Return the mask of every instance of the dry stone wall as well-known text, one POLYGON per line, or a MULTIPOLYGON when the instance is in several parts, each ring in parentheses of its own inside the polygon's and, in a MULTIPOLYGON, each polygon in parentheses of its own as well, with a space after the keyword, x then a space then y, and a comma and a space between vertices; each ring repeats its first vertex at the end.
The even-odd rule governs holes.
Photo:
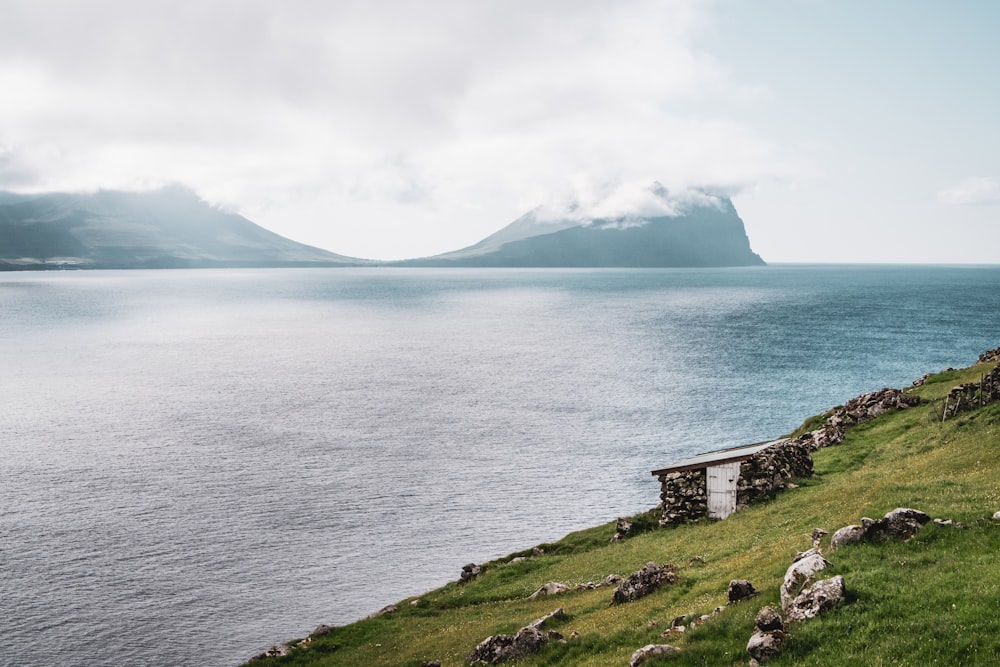
MULTIPOLYGON (((984 375, 980 382, 967 383, 953 388, 946 398, 943 410, 943 419, 951 418, 964 411, 973 409, 1000 400, 1000 364, 989 373, 984 375)), ((989 355, 1000 354, 997 349, 980 356, 981 360, 985 355, 989 361, 993 360, 989 355)))
POLYGON ((813 463, 809 448, 802 444, 791 440, 783 440, 759 452, 740 465, 740 475, 737 485, 737 510, 743 509, 756 499, 785 489, 788 481, 793 478, 811 477, 813 470, 813 463))
POLYGON ((696 469, 679 472, 673 472, 658 476, 661 487, 661 500, 662 516, 660 520, 661 525, 679 524, 698 519, 707 515, 708 511, 707 498, 706 475, 705 469, 696 469))
POLYGON ((846 428, 872 420, 890 410, 906 409, 919 404, 919 397, 894 388, 885 388, 878 391, 864 394, 850 400, 843 406, 835 409, 820 428, 797 437, 796 441, 814 450, 843 442, 846 428))
POLYGON ((1000 347, 998 347, 980 354, 977 363, 981 363, 1000 362, 1000 347))

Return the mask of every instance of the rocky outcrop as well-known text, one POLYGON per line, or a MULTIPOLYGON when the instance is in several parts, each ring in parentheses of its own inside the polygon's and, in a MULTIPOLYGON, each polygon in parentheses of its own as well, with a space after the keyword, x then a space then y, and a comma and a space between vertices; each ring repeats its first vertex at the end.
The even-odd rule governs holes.
POLYGON ((632 655, 629 663, 629 667, 637 667, 653 657, 669 655, 679 653, 680 649, 670 645, 664 644, 650 644, 635 651, 632 655))
POLYGON ((786 637, 783 620, 779 614, 769 605, 760 610, 755 619, 755 630, 748 642, 746 649, 753 661, 751 664, 761 664, 775 657, 779 654, 786 637))
POLYGON ((659 589, 662 585, 676 583, 678 577, 672 565, 661 566, 654 562, 649 562, 643 568, 624 579, 614 591, 613 604, 621 604, 637 600, 659 589))
POLYGON ((548 621, 565 617, 565 612, 561 608, 533 621, 521 629, 514 635, 494 635, 482 641, 468 656, 469 664, 498 664, 508 660, 522 658, 537 652, 549 641, 549 635, 543 632, 542 628, 548 621))
POLYGON ((845 589, 843 577, 839 575, 832 578, 819 581, 804 589, 785 607, 786 619, 790 622, 796 622, 815 617, 839 604, 845 598, 845 589))

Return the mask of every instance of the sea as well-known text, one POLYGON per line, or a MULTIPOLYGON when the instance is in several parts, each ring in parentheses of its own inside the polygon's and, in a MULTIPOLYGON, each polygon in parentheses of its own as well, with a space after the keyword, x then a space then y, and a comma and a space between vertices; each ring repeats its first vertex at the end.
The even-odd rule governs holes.
POLYGON ((659 488, 650 471, 697 453, 772 439, 793 430, 805 419, 870 390, 908 386, 923 374, 974 363, 980 352, 1000 345, 1000 266, 778 265, 727 269, 291 269, 21 272, 0 273, 0 665, 238 665, 278 642, 307 635, 319 624, 346 624, 392 603, 456 580, 466 562, 480 563, 657 505, 659 488))

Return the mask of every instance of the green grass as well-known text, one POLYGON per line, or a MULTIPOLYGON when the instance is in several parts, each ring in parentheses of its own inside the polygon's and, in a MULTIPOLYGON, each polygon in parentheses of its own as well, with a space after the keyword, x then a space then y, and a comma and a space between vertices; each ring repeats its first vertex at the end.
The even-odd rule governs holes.
POLYGON ((683 653, 647 665, 746 665, 750 657, 744 651, 756 612, 765 604, 778 605, 778 587, 793 554, 808 547, 811 529, 819 526, 831 532, 864 516, 875 518, 900 505, 968 524, 963 528, 929 525, 909 542, 851 546, 826 554, 833 564, 830 575, 844 575, 849 602, 821 617, 792 626, 785 650, 773 665, 997 665, 1000 659, 1000 525, 988 518, 1000 508, 1000 403, 940 422, 942 398, 957 384, 978 379, 987 365, 936 375, 915 390, 925 401, 921 406, 889 414, 849 430, 845 443, 815 452, 815 478, 725 519, 654 530, 652 517, 638 517, 639 535, 610 545, 614 522, 572 534, 545 546, 543 556, 530 557, 531 549, 488 564, 481 576, 463 588, 453 583, 418 598, 401 601, 397 613, 348 625, 314 641, 310 648, 255 665, 358 665, 414 667, 434 658, 446 665, 464 665, 471 649, 488 635, 513 632, 530 621, 562 606, 568 617, 552 626, 566 637, 515 665, 627 665, 632 651, 648 643, 672 643, 683 653), (681 581, 637 602, 611 607, 612 587, 569 593, 533 601, 524 598, 546 582, 557 581, 573 585, 633 572, 649 560, 677 565, 681 581), (668 640, 660 636, 676 615, 707 613, 726 602, 727 583, 733 578, 749 578, 761 593, 757 598, 731 606, 702 627, 668 640), (514 555, 530 556, 525 562, 509 563, 514 555))

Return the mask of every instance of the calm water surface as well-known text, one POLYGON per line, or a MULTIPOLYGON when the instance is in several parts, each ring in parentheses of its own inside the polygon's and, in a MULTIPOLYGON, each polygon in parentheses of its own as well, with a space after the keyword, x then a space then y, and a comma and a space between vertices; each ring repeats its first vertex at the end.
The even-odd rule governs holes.
POLYGON ((648 471, 693 453, 768 439, 794 429, 804 418, 882 386, 905 386, 925 372, 972 363, 980 351, 1000 345, 1000 268, 781 266, 722 270, 247 270, 0 273, 0 665, 235 665, 279 641, 309 633, 318 623, 343 624, 400 599, 456 579, 464 563, 490 559, 657 504, 658 487, 648 471))

